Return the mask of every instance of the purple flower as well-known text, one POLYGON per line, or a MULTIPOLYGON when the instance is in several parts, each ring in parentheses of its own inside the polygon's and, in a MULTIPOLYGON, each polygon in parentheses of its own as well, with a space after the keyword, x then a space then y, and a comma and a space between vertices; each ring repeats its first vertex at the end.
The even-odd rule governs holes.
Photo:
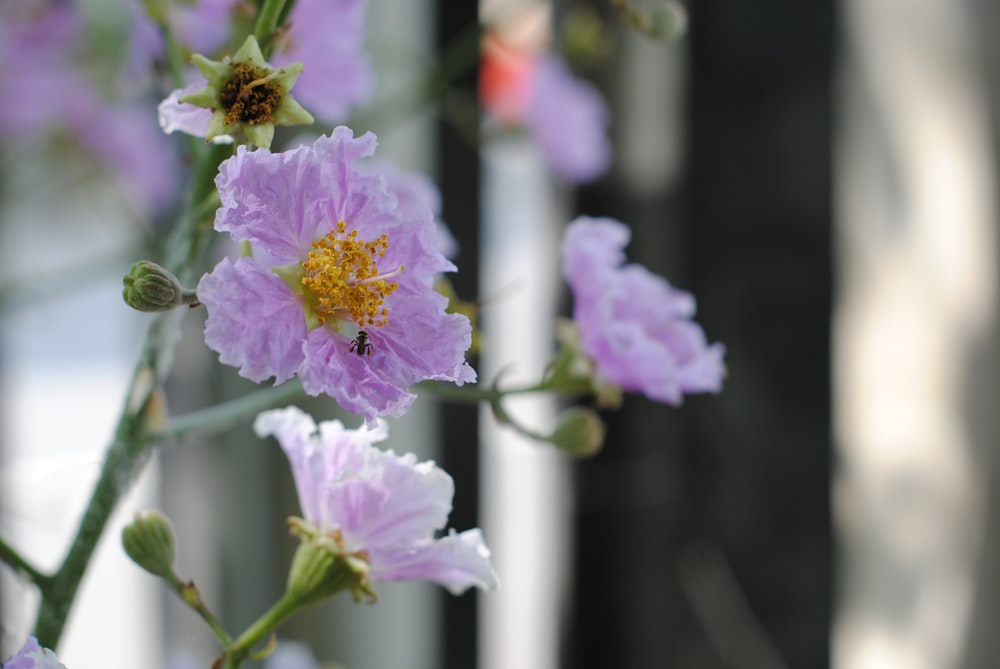
POLYGON ((53 651, 41 647, 37 639, 33 636, 29 636, 21 650, 0 665, 0 669, 66 669, 65 665, 61 664, 53 651))
POLYGON ((724 347, 720 344, 707 345, 702 328, 692 320, 695 313, 695 302, 691 294, 671 287, 665 279, 636 264, 625 264, 624 248, 630 239, 630 231, 625 225, 612 219, 579 217, 566 227, 562 245, 563 274, 572 289, 574 301, 573 319, 579 330, 581 350, 593 361, 597 378, 626 390, 641 392, 655 400, 679 406, 684 393, 719 392, 725 375, 724 347))
POLYGON ((290 461, 304 518, 323 536, 333 536, 343 555, 363 556, 372 581, 431 580, 458 594, 473 586, 485 589, 497 589, 498 581, 489 559, 489 553, 479 528, 458 533, 453 530, 439 539, 434 534, 445 526, 449 515, 455 486, 450 476, 431 461, 418 463, 414 454, 399 455, 372 446, 388 437, 388 427, 383 421, 377 421, 372 429, 348 430, 337 420, 316 424, 311 417, 295 407, 261 413, 253 426, 259 437, 275 436, 290 461))
POLYGON ((89 107, 91 95, 80 72, 69 68, 71 48, 83 29, 82 17, 76 7, 68 4, 49 5, 42 2, 0 3, 0 85, 8 94, 4 105, 0 106, 0 132, 8 139, 30 144, 54 126, 64 123, 67 116, 83 100, 89 107))
POLYGON ((552 55, 544 55, 539 59, 534 75, 533 91, 528 106, 525 123, 540 148, 545 159, 555 172, 570 181, 580 183, 596 179, 607 170, 611 159, 611 147, 606 135, 609 118, 608 111, 599 91, 587 82, 574 78, 562 61, 552 55))
POLYGON ((415 398, 407 388, 424 379, 461 383, 475 381, 475 373, 463 357, 471 342, 471 327, 466 317, 444 312, 448 301, 432 288, 437 275, 455 269, 436 249, 436 231, 430 211, 401 213, 382 176, 357 169, 355 161, 373 154, 377 139, 370 132, 356 139, 349 128, 339 127, 313 144, 282 153, 239 148, 237 155, 222 164, 216 180, 222 202, 214 227, 254 246, 255 256, 222 261, 198 284, 198 297, 208 308, 205 342, 220 354, 221 362, 239 367, 240 375, 257 382, 273 376, 278 384, 297 374, 308 394, 330 394, 347 410, 373 418, 378 415, 402 416, 415 398))
POLYGON ((352 107, 369 101, 373 88, 373 75, 364 49, 367 0, 298 0, 289 17, 289 27, 284 44, 279 46, 270 61, 277 66, 288 65, 295 62, 303 62, 305 66, 296 84, 295 93, 304 106, 320 118, 329 122, 345 121, 352 107))

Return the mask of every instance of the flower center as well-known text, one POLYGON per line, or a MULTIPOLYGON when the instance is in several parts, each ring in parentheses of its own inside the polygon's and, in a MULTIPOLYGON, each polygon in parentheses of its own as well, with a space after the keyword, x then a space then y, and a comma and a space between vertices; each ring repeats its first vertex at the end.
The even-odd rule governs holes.
POLYGON ((359 327, 382 327, 388 323, 388 310, 384 305, 384 300, 397 289, 399 283, 387 280, 403 272, 403 266, 386 274, 380 274, 375 260, 384 256, 389 246, 385 232, 375 241, 359 240, 357 229, 346 234, 346 222, 340 221, 335 230, 313 243, 307 259, 301 264, 304 272, 300 282, 311 294, 310 304, 322 324, 328 316, 342 317, 347 315, 359 327))
POLYGON ((220 92, 220 101, 226 111, 225 121, 227 125, 238 123, 250 125, 274 123, 274 114, 282 99, 283 92, 280 86, 272 81, 280 74, 278 70, 268 73, 249 62, 239 62, 232 65, 233 76, 225 83, 220 92))

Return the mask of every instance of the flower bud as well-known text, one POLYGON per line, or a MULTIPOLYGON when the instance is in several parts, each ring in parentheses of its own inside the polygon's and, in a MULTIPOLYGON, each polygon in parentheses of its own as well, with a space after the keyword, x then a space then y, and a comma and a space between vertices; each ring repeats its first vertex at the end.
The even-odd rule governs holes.
POLYGON ((192 302, 190 294, 182 288, 177 278, 169 271, 153 262, 142 260, 132 265, 123 279, 123 299, 128 305, 137 310, 145 312, 157 312, 170 310, 179 305, 192 302))
POLYGON ((173 582, 180 581, 174 569, 175 547, 173 532, 168 519, 161 511, 150 510, 142 513, 137 512, 132 523, 122 529, 122 543, 126 553, 134 562, 147 571, 168 581, 173 582))
POLYGON ((649 27, 645 33, 651 37, 666 42, 675 41, 684 35, 687 29, 687 15, 683 7, 676 2, 670 1, 663 6, 655 8, 650 15, 649 27))
POLYGON ((582 407, 574 407, 565 411, 560 415, 558 424, 548 440, 559 448, 575 456, 586 457, 594 455, 599 452, 603 444, 606 430, 602 421, 595 411, 582 407))

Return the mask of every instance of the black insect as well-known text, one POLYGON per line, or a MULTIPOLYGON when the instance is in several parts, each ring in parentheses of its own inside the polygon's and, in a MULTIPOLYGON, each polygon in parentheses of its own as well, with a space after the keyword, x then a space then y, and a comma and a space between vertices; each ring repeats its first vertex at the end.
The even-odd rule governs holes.
POLYGON ((349 351, 353 353, 356 349, 359 356, 367 355, 371 356, 375 346, 369 341, 369 336, 365 330, 359 330, 356 338, 352 340, 352 341, 349 351))

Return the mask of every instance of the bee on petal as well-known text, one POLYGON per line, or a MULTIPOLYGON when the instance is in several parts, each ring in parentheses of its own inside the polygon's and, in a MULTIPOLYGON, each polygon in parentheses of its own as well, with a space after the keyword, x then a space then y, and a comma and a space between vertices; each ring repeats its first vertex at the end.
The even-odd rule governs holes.
POLYGON ((365 330, 359 330, 356 338, 352 340, 352 341, 349 351, 354 353, 357 349, 358 356, 362 356, 366 354, 370 357, 374 349, 374 345, 369 340, 369 336, 365 330))

